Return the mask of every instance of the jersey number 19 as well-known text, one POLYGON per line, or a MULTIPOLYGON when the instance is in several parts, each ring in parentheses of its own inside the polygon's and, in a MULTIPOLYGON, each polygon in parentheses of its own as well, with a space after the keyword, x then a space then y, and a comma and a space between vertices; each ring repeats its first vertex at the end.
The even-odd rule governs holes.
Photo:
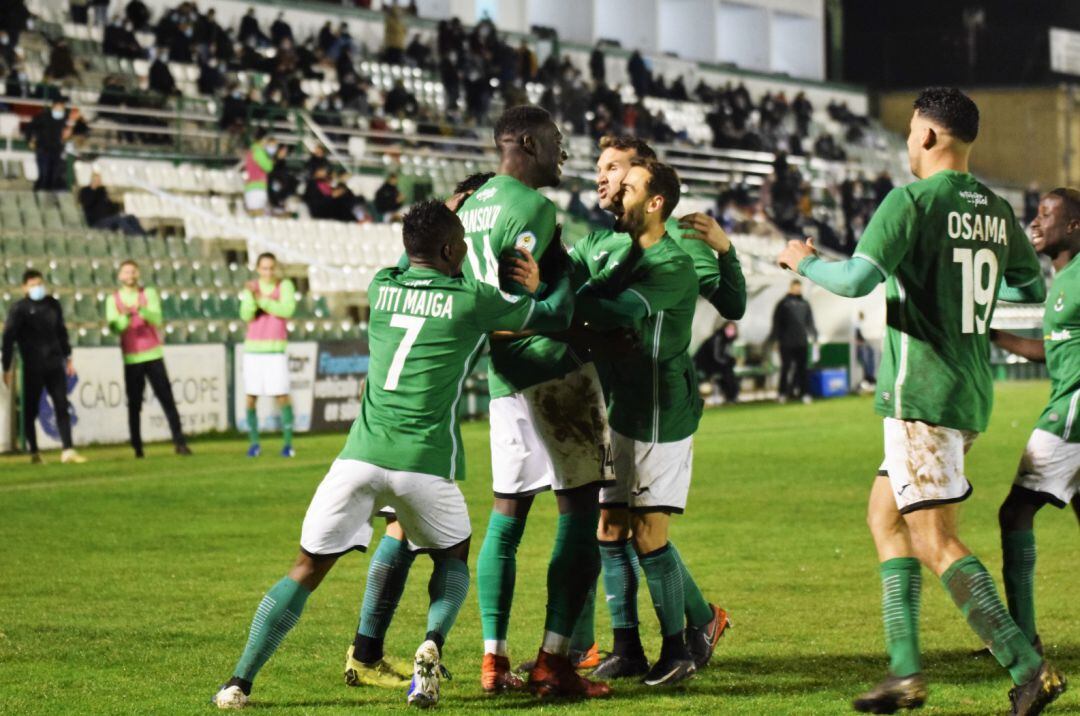
POLYGON ((961 264, 962 280, 962 332, 966 334, 976 332, 983 335, 986 331, 992 304, 996 294, 998 271, 998 262, 996 254, 990 249, 953 248, 953 262, 961 264))

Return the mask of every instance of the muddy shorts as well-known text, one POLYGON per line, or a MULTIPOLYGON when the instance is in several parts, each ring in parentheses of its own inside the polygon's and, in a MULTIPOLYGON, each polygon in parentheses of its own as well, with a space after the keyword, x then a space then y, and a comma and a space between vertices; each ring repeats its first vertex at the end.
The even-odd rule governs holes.
POLYGON ((531 495, 548 489, 569 490, 596 482, 606 483, 614 480, 610 436, 601 386, 594 367, 590 362, 560 378, 542 383, 511 395, 493 399, 490 404, 490 438, 492 458, 493 490, 496 497, 517 497, 531 495))
POLYGON ((937 505, 963 501, 972 493, 972 487, 964 473, 964 456, 979 433, 938 426, 914 420, 902 420, 884 418, 884 437, 885 457, 878 474, 890 480, 897 506, 901 514, 937 505))

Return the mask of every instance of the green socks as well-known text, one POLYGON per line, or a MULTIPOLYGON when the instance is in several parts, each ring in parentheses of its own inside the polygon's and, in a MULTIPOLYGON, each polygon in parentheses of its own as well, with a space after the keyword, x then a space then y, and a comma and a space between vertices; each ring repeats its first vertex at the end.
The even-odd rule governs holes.
POLYGON ((669 547, 678 563, 683 577, 686 625, 695 628, 700 628, 711 622, 714 616, 711 606, 704 597, 696 583, 693 579, 674 544, 669 542, 669 547))
POLYGON ((257 412, 256 408, 248 408, 246 412, 246 422, 248 427, 249 439, 250 444, 255 445, 259 444, 260 441, 259 436, 257 412))
POLYGON ((241 657, 234 671, 234 676, 248 682, 253 681, 258 672, 280 645, 287 634, 298 621, 310 592, 297 582, 288 577, 284 577, 267 592, 260 603, 251 624, 248 641, 241 657))
POLYGON ((599 513, 597 508, 559 515, 547 577, 547 591, 548 597, 543 648, 548 654, 565 655, 569 652, 570 639, 590 588, 594 584, 600 568, 600 560, 595 537, 599 513))
POLYGON ((641 566, 645 574, 648 587, 660 623, 662 636, 667 637, 682 633, 685 622, 685 607, 684 582, 678 558, 668 543, 659 549, 639 556, 641 566))
POLYGON ((388 535, 384 535, 371 559, 367 576, 358 629, 358 634, 380 640, 384 638, 404 590, 410 569, 415 559, 416 554, 408 549, 407 544, 388 535))
POLYGON ((979 560, 973 554, 955 561, 941 576, 942 583, 967 620, 971 627, 988 647, 999 663, 1009 671, 1014 683, 1018 685, 1026 683, 1036 674, 1042 663, 1042 659, 1033 648, 1031 642, 1020 630, 1001 602, 991 576, 979 560))
POLYGON ((283 433, 283 442, 285 446, 292 446, 294 418, 293 408, 291 403, 282 407, 281 413, 281 417, 283 433))
POLYGON ((619 541, 600 541, 599 545, 603 574, 603 582, 606 601, 610 614, 613 629, 636 629, 638 625, 637 599, 639 582, 639 561, 636 553, 628 540, 619 541))
POLYGON ((1002 536, 1003 572, 1006 597, 1010 614, 1029 642, 1034 642, 1036 637, 1034 595, 1034 578, 1036 559, 1035 533, 1031 530, 1005 532, 1002 536))
POLYGON ((570 650, 578 652, 586 652, 596 643, 595 632, 596 579, 594 578, 587 594, 570 639, 570 650))
POLYGON ((438 645, 441 651, 442 644, 453 625, 468 593, 470 577, 466 563, 459 559, 446 557, 434 559, 434 566, 428 589, 430 601, 427 625, 427 632, 439 635, 438 645))
POLYGON ((881 563, 879 568, 882 582, 882 608, 886 645, 890 660, 889 672, 892 676, 905 677, 921 672, 921 661, 919 645, 919 621, 921 582, 921 565, 917 559, 908 557, 890 559, 881 563))
POLYGON ((478 556, 477 578, 482 629, 485 652, 500 655, 506 655, 506 640, 516 575, 516 552, 525 528, 525 521, 493 511, 490 517, 485 537, 478 556))

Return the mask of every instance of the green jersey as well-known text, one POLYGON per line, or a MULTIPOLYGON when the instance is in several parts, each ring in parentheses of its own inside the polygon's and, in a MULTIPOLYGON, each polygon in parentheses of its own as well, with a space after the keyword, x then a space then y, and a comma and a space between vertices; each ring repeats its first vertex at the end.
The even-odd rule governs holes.
MULTIPOLYGON (((462 271, 465 276, 515 294, 523 292, 521 285, 509 280, 500 282, 499 260, 519 248, 527 248, 538 261, 551 242, 556 226, 556 210, 554 204, 537 191, 506 175, 496 175, 470 196, 457 212, 465 229, 468 252, 462 271)), ((508 341, 494 339, 491 349, 490 396, 495 399, 565 375, 581 363, 565 343, 540 335, 508 341)))
POLYGON ((494 287, 463 277, 452 278, 431 268, 386 268, 377 273, 368 289, 372 303, 368 335, 370 362, 359 413, 339 458, 365 461, 387 469, 423 473, 452 479, 464 477, 464 456, 456 413, 465 382, 491 331, 520 331, 525 329, 537 304, 529 297, 507 294, 494 287))
POLYGON ((1080 258, 1074 257, 1056 276, 1048 293, 1043 322, 1043 327, 1046 362, 1051 381, 1051 394, 1049 404, 1038 420, 1037 427, 1052 433, 1070 442, 1080 442, 1080 353, 1080 258))
POLYGON ((644 251, 624 254, 624 262, 633 260, 633 265, 592 280, 589 286, 578 294, 578 313, 597 328, 631 327, 639 338, 634 350, 607 365, 609 418, 611 428, 632 439, 644 442, 674 442, 690 436, 696 431, 702 408, 694 368, 688 352, 698 289, 693 259, 681 249, 671 237, 666 234, 659 242, 644 251))
POLYGON ((924 421, 952 428, 982 432, 986 428, 992 408, 993 388, 989 357, 989 329, 1002 277, 1010 287, 1022 288, 1042 279, 1038 259, 1008 204, 966 172, 941 171, 928 178, 891 191, 874 214, 853 254, 874 264, 887 280, 887 327, 875 406, 881 416, 924 421))

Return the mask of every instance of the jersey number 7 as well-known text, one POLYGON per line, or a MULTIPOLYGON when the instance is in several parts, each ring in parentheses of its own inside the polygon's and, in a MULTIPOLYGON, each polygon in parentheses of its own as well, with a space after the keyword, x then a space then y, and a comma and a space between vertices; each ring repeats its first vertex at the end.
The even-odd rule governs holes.
POLYGON ((962 278, 962 332, 966 334, 976 332, 984 335, 989 319, 991 306, 996 295, 998 271, 998 262, 996 254, 990 249, 953 248, 953 262, 961 264, 962 278))
POLYGON ((405 334, 395 353, 383 388, 388 391, 394 391, 398 388, 399 379, 409 352, 415 343, 427 318, 397 314, 392 314, 390 322, 391 327, 405 329, 405 334))

